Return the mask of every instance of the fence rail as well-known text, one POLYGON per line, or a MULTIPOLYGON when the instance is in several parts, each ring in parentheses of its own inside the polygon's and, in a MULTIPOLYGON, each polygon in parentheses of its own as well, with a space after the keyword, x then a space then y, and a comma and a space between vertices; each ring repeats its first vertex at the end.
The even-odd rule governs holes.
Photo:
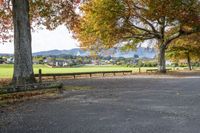
POLYGON ((56 77, 63 76, 73 76, 75 80, 76 76, 80 75, 78 76, 83 75, 89 75, 90 77, 91 78, 93 74, 102 74, 102 76, 106 76, 104 75, 109 73, 114 75, 114 76, 118 73, 123 73, 124 76, 125 73, 129 73, 132 74, 132 70, 116 71, 106 71, 90 72, 84 72, 68 73, 48 73, 42 74, 42 70, 40 69, 39 68, 39 73, 34 75, 36 76, 34 77, 38 77, 39 78, 39 82, 42 82, 42 77, 53 77, 54 80, 56 80, 56 77))

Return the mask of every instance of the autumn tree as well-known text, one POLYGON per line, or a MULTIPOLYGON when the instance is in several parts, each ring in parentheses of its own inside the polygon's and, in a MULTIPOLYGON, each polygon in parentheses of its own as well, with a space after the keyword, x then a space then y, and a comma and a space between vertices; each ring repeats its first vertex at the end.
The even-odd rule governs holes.
POLYGON ((167 51, 167 56, 168 56, 170 60, 175 61, 183 60, 187 60, 187 62, 189 70, 193 70, 192 69, 191 61, 200 61, 200 34, 191 34, 191 35, 178 38, 179 39, 174 40, 168 48, 167 51))
POLYGON ((32 63, 31 37, 31 29, 40 26, 46 26, 46 28, 51 30, 55 28, 59 25, 65 25, 68 27, 72 27, 73 25, 72 21, 76 15, 74 11, 76 7, 75 4, 80 1, 70 0, 4 0, 0 0, 1 5, 0 6, 0 42, 2 43, 8 41, 12 38, 12 32, 14 29, 14 55, 15 61, 14 66, 13 83, 19 85, 17 84, 31 83, 35 82, 35 80, 32 63))
POLYGON ((166 73, 165 58, 165 51, 172 41, 182 36, 185 36, 194 33, 199 32, 200 28, 200 4, 199 0, 90 0, 82 5, 81 9, 82 13, 79 19, 79 24, 74 27, 75 36, 81 43, 82 47, 90 47, 93 45, 100 44, 106 47, 112 47, 118 44, 125 44, 123 43, 134 45, 150 40, 156 41, 158 51, 158 58, 159 72, 166 73))

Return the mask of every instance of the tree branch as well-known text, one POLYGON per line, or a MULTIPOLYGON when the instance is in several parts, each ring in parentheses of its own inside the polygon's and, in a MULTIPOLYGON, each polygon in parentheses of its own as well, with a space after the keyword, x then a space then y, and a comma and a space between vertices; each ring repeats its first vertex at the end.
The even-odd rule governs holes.
POLYGON ((143 20, 146 24, 150 26, 150 27, 154 33, 159 33, 155 28, 153 24, 146 19, 140 15, 138 15, 136 16, 143 20))
POLYGON ((186 32, 181 29, 180 29, 178 33, 175 34, 170 37, 169 36, 169 40, 168 38, 166 42, 165 40, 165 47, 169 47, 167 46, 174 40, 182 36, 185 36, 190 35, 194 33, 200 32, 199 30, 189 31, 191 32, 186 32))
POLYGON ((135 38, 135 39, 146 40, 153 39, 156 37, 151 35, 152 34, 147 35, 149 34, 136 34, 134 35, 129 36, 125 37, 122 38, 126 39, 135 38))

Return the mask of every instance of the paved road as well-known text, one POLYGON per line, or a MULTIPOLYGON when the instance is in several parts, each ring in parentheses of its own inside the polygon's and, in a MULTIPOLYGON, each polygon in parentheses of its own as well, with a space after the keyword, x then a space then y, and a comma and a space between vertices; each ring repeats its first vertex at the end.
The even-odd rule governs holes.
POLYGON ((156 79, 152 77, 147 78, 118 78, 114 79, 110 78, 106 79, 95 79, 73 80, 65 81, 65 84, 70 86, 73 85, 94 88, 89 90, 75 91, 68 91, 64 93, 63 97, 58 99, 29 101, 15 106, 14 109, 9 111, 0 113, 0 132, 3 133, 77 133, 200 133, 200 78, 162 78, 156 79))

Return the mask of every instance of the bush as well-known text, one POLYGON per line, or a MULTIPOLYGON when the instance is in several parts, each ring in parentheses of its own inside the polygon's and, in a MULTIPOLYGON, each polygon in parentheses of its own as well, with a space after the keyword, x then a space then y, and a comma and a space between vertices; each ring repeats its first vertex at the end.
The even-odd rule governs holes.
POLYGON ((179 66, 178 63, 172 63, 173 68, 174 67, 178 67, 179 66))
POLYGON ((197 62, 192 65, 192 66, 196 67, 200 67, 200 63, 197 62))
POLYGON ((181 64, 178 66, 183 67, 187 67, 187 64, 181 64))

